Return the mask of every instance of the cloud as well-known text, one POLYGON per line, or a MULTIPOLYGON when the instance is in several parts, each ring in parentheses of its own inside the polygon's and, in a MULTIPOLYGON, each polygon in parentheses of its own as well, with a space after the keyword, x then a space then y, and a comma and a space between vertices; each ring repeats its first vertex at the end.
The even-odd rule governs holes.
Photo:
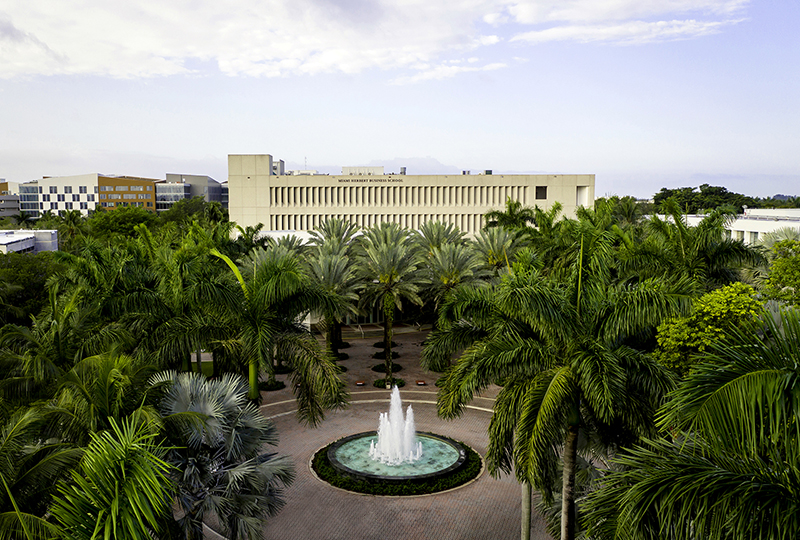
POLYGON ((428 66, 414 74, 409 76, 403 76, 395 78, 391 82, 398 85, 414 83, 429 80, 438 80, 455 77, 457 75, 463 73, 487 71, 491 71, 505 68, 507 65, 503 63, 492 63, 481 66, 469 66, 449 64, 442 64, 434 66, 428 66))
POLYGON ((584 42, 603 41, 609 41, 619 44, 641 44, 662 41, 692 38, 719 32, 725 26, 741 22, 741 20, 716 22, 707 22, 692 20, 683 21, 663 21, 653 22, 633 21, 612 25, 582 26, 563 26, 520 34, 512 38, 512 41, 522 41, 533 43, 552 41, 563 41, 567 40, 584 42))
MULTIPOLYGON (((489 48, 501 48, 510 38, 521 44, 555 41, 638 43, 696 37, 716 32, 741 20, 748 0, 446 0, 434 2, 421 0, 207 0, 129 0, 125 2, 28 0, 0 9, 0 78, 40 75, 94 75, 118 78, 158 77, 193 73, 193 66, 214 65, 228 76, 279 77, 333 73, 355 74, 368 70, 384 70, 390 78, 420 66, 417 74, 395 80, 428 80, 452 76, 443 66, 450 60, 489 48)), ((493 55, 498 65, 508 61, 493 55)))

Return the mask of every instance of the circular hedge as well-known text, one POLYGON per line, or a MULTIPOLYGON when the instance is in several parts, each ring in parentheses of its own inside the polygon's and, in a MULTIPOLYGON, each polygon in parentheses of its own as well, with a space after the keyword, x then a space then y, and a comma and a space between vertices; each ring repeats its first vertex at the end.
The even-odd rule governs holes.
MULTIPOLYGON (((385 348, 384 340, 373 344, 373 347, 377 348, 381 348, 381 349, 385 348)), ((398 345, 396 342, 392 341, 391 344, 392 347, 397 347, 398 345)))
POLYGON ((464 466, 458 471, 449 476, 417 480, 411 480, 398 484, 371 483, 366 481, 355 479, 339 473, 330 463, 327 456, 328 444, 314 455, 312 462, 312 468, 320 479, 338 488, 353 492, 373 495, 392 496, 406 496, 430 494, 448 490, 462 485, 478 477, 482 468, 482 460, 479 454, 463 442, 457 441, 464 448, 466 455, 464 466))
MULTIPOLYGON (((381 360, 385 359, 385 351, 381 351, 374 353, 372 356, 373 359, 377 359, 381 360)), ((392 359, 396 359, 400 357, 400 354, 395 351, 392 351, 392 359)))
POLYGON ((336 345, 336 349, 343 349, 348 348, 352 345, 348 342, 342 341, 337 344, 336 345))
POLYGON ((338 360, 340 361, 349 359, 349 354, 347 353, 340 353, 342 352, 338 353, 338 360))
POLYGON ((336 365, 337 370, 339 373, 343 373, 348 371, 348 368, 344 366, 337 364, 336 365))
MULTIPOLYGON (((404 379, 398 378, 393 378, 391 384, 400 388, 404 387, 406 383, 404 379)), ((381 378, 373 382, 373 386, 377 388, 385 389, 385 378, 381 378)))
POLYGON ((283 389, 286 386, 284 382, 279 380, 276 380, 271 383, 270 381, 263 381, 259 382, 258 387, 260 391, 275 391, 283 389))
MULTIPOLYGON (((385 373, 385 364, 377 364, 371 367, 372 371, 380 373, 385 373)), ((392 365, 392 374, 400 371, 404 368, 400 364, 394 363, 392 365)))
POLYGON ((283 364, 275 367, 274 370, 275 374, 286 374, 290 373, 294 371, 294 368, 290 366, 283 364))

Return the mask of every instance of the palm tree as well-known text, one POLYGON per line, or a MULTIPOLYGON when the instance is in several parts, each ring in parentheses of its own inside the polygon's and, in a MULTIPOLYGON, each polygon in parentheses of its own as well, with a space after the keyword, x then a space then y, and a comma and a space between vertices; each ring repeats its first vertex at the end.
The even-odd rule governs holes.
POLYGON ((448 300, 458 287, 467 286, 481 282, 488 274, 479 267, 477 256, 472 245, 455 244, 447 243, 438 248, 434 248, 425 266, 428 276, 426 280, 430 283, 425 289, 427 294, 433 299, 435 312, 438 313, 440 305, 448 300))
POLYGON ((630 250, 620 269, 627 274, 645 277, 664 275, 682 275, 692 278, 706 291, 738 280, 738 269, 746 265, 757 265, 764 262, 764 257, 757 250, 738 241, 725 238, 725 226, 735 216, 717 209, 707 216, 695 227, 689 226, 676 201, 670 197, 662 206, 667 214, 666 220, 654 215, 647 223, 648 234, 643 243, 630 250))
POLYGON ((111 420, 121 421, 125 418, 130 417, 157 431, 160 424, 160 417, 152 407, 144 404, 148 380, 155 370, 155 366, 127 356, 110 353, 102 353, 82 360, 61 378, 59 389, 47 410, 53 412, 57 418, 59 437, 81 446, 87 443, 91 434, 111 430, 111 420))
POLYGON ((148 540, 156 535, 163 537, 171 517, 170 495, 172 487, 169 475, 171 467, 163 460, 166 450, 154 443, 155 434, 148 433, 144 425, 131 420, 119 424, 111 419, 111 430, 92 435, 92 441, 86 449, 77 470, 72 472, 72 483, 59 486, 59 492, 51 511, 63 530, 64 537, 75 540, 88 540, 100 537, 148 540))
POLYGON ((426 258, 430 258, 435 250, 449 244, 460 245, 465 243, 465 234, 456 226, 452 224, 445 224, 439 221, 428 221, 420 225, 420 228, 412 233, 414 242, 422 252, 426 258))
POLYGON ((708 349, 695 369, 670 396, 660 415, 659 424, 672 437, 655 440, 630 450, 617 461, 618 470, 609 474, 601 488, 590 496, 586 521, 593 538, 667 539, 696 538, 720 539, 797 538, 800 534, 800 500, 796 494, 800 479, 800 372, 797 361, 800 356, 800 315, 795 311, 783 312, 777 322, 770 316, 732 331, 708 349))
POLYGON ((408 234, 395 223, 383 223, 376 227, 366 231, 362 239, 362 251, 359 257, 359 273, 363 281, 362 306, 374 306, 382 311, 384 318, 385 383, 388 390, 392 385, 392 331, 395 309, 402 310, 402 300, 406 299, 418 305, 422 303, 419 293, 425 278, 417 272, 420 260, 409 239, 408 234))
POLYGON ((18 212, 20 213, 10 216, 16 225, 21 228, 29 228, 32 223, 33 223, 34 219, 29 213, 23 212, 18 212))
POLYGON ((263 520, 276 514, 284 504, 281 486, 289 486, 294 479, 294 468, 290 458, 265 451, 265 445, 276 446, 278 438, 276 428, 247 398, 247 381, 235 374, 225 374, 220 379, 208 381, 201 374, 166 372, 151 378, 151 384, 165 389, 158 406, 165 419, 165 437, 171 448, 165 458, 174 468, 172 478, 177 491, 176 500, 183 515, 178 521, 186 540, 199 540, 203 538, 203 524, 207 518, 217 518, 227 538, 250 539, 263 538, 263 520), (189 414, 194 414, 199 421, 186 421, 189 414))
POLYGON ((83 236, 83 232, 85 220, 80 210, 67 210, 62 213, 59 218, 60 223, 58 227, 59 241, 62 251, 71 251, 78 239, 83 236))
POLYGON ((350 315, 357 315, 358 311, 356 306, 359 298, 357 292, 358 281, 355 268, 351 265, 350 260, 346 255, 326 253, 324 247, 316 248, 316 255, 311 257, 308 262, 311 273, 320 288, 328 296, 330 308, 322 312, 322 320, 324 324, 326 333, 326 344, 328 351, 335 360, 339 358, 338 346, 339 344, 337 328, 340 328, 344 318, 350 315))
POLYGON ((516 231, 527 228, 535 222, 535 214, 532 208, 523 206, 522 202, 513 200, 510 197, 506 200, 505 211, 497 210, 488 211, 484 216, 487 228, 500 227, 516 231))
POLYGON ((80 459, 82 450, 54 441, 43 442, 44 428, 49 416, 40 408, 21 408, 6 417, 0 425, 0 478, 2 482, 0 489, 0 539, 41 539, 57 537, 58 530, 52 523, 44 519, 58 480, 64 476, 80 459))
POLYGON ((492 273, 495 277, 499 275, 500 270, 510 265, 515 259, 516 253, 523 247, 524 243, 518 235, 503 227, 494 227, 485 229, 480 231, 475 239, 475 249, 479 259, 482 270, 492 273))
POLYGON ((472 397, 490 384, 500 382, 503 387, 497 397, 489 431, 488 466, 493 475, 514 470, 521 483, 529 482, 548 497, 555 481, 559 452, 563 466, 561 493, 561 540, 571 540, 576 536, 575 479, 579 435, 584 432, 598 438, 609 449, 652 432, 651 414, 672 382, 667 371, 625 342, 631 337, 654 328, 662 320, 686 310, 689 299, 685 282, 673 286, 648 280, 635 287, 614 284, 609 273, 612 237, 585 225, 574 240, 579 246, 567 284, 541 272, 526 251, 497 288, 461 292, 443 309, 451 323, 428 338, 424 363, 440 362, 462 349, 461 357, 440 383, 438 406, 440 415, 446 418, 458 417, 472 397))
POLYGON ((230 303, 226 305, 225 326, 233 335, 226 346, 237 353, 248 368, 249 399, 257 401, 260 397, 258 386, 259 373, 263 368, 274 381, 273 357, 277 349, 281 350, 294 369, 290 376, 299 402, 298 414, 302 420, 314 425, 324 417, 324 410, 342 406, 346 400, 346 394, 335 364, 320 347, 308 329, 300 326, 299 321, 314 309, 325 312, 327 297, 314 284, 304 270, 299 258, 283 248, 275 247, 267 251, 258 249, 238 265, 214 249, 211 253, 225 262, 240 285, 230 303))

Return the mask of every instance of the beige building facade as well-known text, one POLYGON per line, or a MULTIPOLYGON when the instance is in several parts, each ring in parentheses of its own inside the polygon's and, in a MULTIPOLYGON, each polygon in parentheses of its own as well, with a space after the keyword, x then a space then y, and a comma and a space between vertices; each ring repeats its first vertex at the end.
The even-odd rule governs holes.
POLYGON ((594 174, 558 175, 526 175, 492 174, 489 170, 481 174, 441 175, 413 175, 385 173, 375 168, 342 168, 351 174, 334 175, 277 173, 283 167, 274 167, 272 155, 228 155, 229 218, 241 226, 263 224, 265 230, 309 231, 326 220, 334 217, 348 220, 362 227, 369 227, 382 222, 395 222, 404 227, 415 229, 428 220, 436 220, 455 225, 471 236, 484 226, 482 215, 491 210, 504 208, 507 199, 518 200, 524 205, 546 209, 559 201, 563 206, 565 216, 574 216, 577 206, 590 206, 594 202, 595 179, 594 174))

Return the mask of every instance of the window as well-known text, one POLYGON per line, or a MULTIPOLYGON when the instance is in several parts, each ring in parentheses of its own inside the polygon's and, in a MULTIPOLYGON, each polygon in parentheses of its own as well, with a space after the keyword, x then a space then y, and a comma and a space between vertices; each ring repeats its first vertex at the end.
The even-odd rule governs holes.
POLYGON ((98 186, 94 186, 93 192, 96 193, 98 193, 98 186))
POLYGON ((57 195, 57 199, 60 203, 61 202, 65 201, 65 195, 61 194, 59 194, 57 195))
POLYGON ((147 191, 152 191, 152 186, 148 186, 146 187, 147 191))
POLYGON ((142 191, 144 190, 144 186, 130 186, 130 191, 142 191))
POLYGON ((547 199, 547 186, 537 186, 536 189, 535 193, 535 197, 538 201, 539 200, 547 199))
POLYGON ((65 186, 64 189, 64 193, 69 194, 73 193, 72 192, 72 187, 70 186, 65 186))
POLYGON ((53 194, 57 193, 57 187, 55 186, 50 186, 49 189, 49 193, 53 194))
POLYGON ((147 202, 146 205, 148 207, 152 207, 152 202, 147 202))
POLYGON ((104 194, 100 194, 99 197, 101 199, 106 199, 107 196, 104 194))
POLYGON ((87 201, 94 202, 95 200, 95 195, 93 194, 88 194, 87 197, 87 201))
POLYGON ((58 205, 56 204, 58 203, 52 202, 50 204, 50 209, 53 210, 57 209, 58 205))
POLYGON ((125 193, 127 194, 123 194, 123 199, 136 199, 136 194, 129 194, 125 193))
POLYGON ((103 185, 105 186, 99 186, 101 192, 102 191, 113 191, 114 189, 114 187, 113 186, 109 186, 103 185))
POLYGON ((151 196, 147 194, 139 194, 138 197, 140 199, 149 199, 151 196))
POLYGON ((73 194, 72 197, 72 201, 74 202, 78 202, 80 199, 80 195, 76 194, 73 194))
POLYGON ((72 202, 69 202, 65 203, 65 208, 68 210, 72 210, 73 208, 73 204, 72 202))
POLYGON ((118 194, 111 194, 107 196, 109 197, 107 198, 112 199, 121 199, 122 197, 122 195, 118 194))
POLYGON ((42 200, 45 201, 49 202, 50 200, 50 195, 48 194, 43 194, 42 196, 42 200))
POLYGON ((88 210, 88 203, 85 202, 81 202, 80 205, 80 209, 83 210, 88 210))
POLYGON ((117 185, 119 186, 115 186, 115 190, 118 191, 128 191, 128 186, 122 185, 117 185))
POLYGON ((85 186, 79 186, 79 193, 84 194, 88 193, 87 192, 87 187, 85 186))

